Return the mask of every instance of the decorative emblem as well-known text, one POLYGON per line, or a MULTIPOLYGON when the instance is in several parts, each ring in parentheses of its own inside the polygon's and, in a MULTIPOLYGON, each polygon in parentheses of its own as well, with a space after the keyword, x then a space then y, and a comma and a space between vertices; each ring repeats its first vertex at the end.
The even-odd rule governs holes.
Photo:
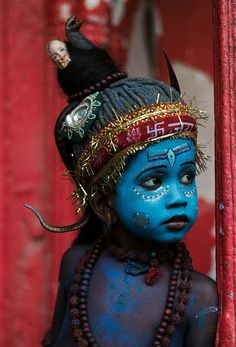
POLYGON ((128 262, 126 266, 125 271, 126 273, 131 275, 133 276, 137 276, 141 274, 146 273, 149 269, 149 265, 147 264, 142 263, 138 261, 132 261, 128 259, 128 262))
POLYGON ((175 152, 171 149, 169 149, 167 153, 167 157, 171 167, 173 167, 175 163, 176 155, 175 157, 175 152))
POLYGON ((134 128, 134 127, 130 129, 128 129, 127 136, 127 140, 130 144, 131 141, 131 143, 136 140, 138 141, 139 139, 140 141, 141 133, 139 126, 138 128, 134 128))
POLYGON ((62 128, 62 135, 70 140, 73 140, 78 142, 83 140, 87 135, 89 129, 94 122, 97 117, 98 111, 102 104, 102 98, 101 93, 97 92, 90 95, 84 99, 83 99, 81 103, 70 112, 66 117, 63 123, 62 128))

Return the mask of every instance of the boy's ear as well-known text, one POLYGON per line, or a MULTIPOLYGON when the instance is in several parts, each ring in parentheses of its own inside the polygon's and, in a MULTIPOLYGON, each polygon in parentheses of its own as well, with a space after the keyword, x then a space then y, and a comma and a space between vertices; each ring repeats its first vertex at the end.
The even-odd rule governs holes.
POLYGON ((117 216, 114 209, 113 198, 112 194, 106 195, 108 196, 96 194, 90 203, 91 207, 98 218, 102 220, 102 222, 106 224, 107 222, 114 224, 117 220, 117 216))

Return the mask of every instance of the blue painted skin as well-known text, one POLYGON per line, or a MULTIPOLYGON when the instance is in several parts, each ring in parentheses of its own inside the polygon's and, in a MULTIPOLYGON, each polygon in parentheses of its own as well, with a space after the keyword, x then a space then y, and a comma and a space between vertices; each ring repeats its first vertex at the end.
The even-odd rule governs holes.
MULTIPOLYGON (((195 150, 193 142, 189 140, 164 140, 137 153, 129 162, 117 186, 114 202, 116 211, 122 225, 118 223, 116 238, 123 230, 126 234, 139 236, 139 238, 131 237, 130 247, 138 240, 137 246, 150 247, 150 242, 145 243, 144 239, 152 241, 150 251, 155 241, 155 251, 165 243, 178 241, 183 238, 195 221, 197 214, 197 196, 195 180, 195 150), (186 215, 188 221, 183 228, 171 228, 164 222, 175 216, 186 215)), ((126 262, 117 261, 106 249, 99 258, 89 285, 88 306, 88 314, 91 327, 99 346, 110 347, 134 347, 150 346, 156 333, 156 329, 161 319, 164 310, 171 271, 169 264, 164 263, 160 265, 162 276, 158 279, 158 283, 150 287, 144 284, 143 276, 132 276, 125 273, 126 262)), ((207 277, 193 271, 191 280, 192 286, 187 307, 181 323, 171 338, 170 347, 197 346, 213 346, 217 317, 214 313, 205 316, 208 309, 217 305, 217 298, 215 286, 207 277)), ((69 315, 69 303, 65 299, 70 291, 70 284, 80 256, 85 253, 87 245, 75 245, 65 254, 60 273, 61 284, 56 307, 53 334, 57 337, 55 347, 76 347, 72 334, 69 315)), ((128 237, 124 241, 130 241, 128 237)))
POLYGON ((193 141, 189 139, 170 139, 154 144, 139 152, 132 158, 117 185, 114 201, 115 210, 121 223, 127 230, 140 238, 161 243, 170 242, 176 242, 182 239, 190 229, 194 223, 196 219, 198 211, 198 205, 197 192, 195 178, 196 174, 195 157, 195 149, 193 141), (182 228, 173 228, 170 224, 166 223, 171 217, 184 215, 188 220, 182 228))

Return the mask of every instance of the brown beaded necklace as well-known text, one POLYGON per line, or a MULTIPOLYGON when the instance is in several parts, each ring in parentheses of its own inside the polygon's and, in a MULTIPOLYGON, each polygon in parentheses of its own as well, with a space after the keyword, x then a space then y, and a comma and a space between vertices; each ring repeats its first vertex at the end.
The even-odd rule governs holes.
MULTIPOLYGON (((171 336, 175 333, 176 327, 180 324, 188 299, 188 294, 191 288, 192 260, 184 243, 181 242, 174 245, 173 249, 174 251, 173 268, 170 279, 166 304, 162 318, 159 325, 151 347, 168 347, 169 345, 171 336), (175 308, 174 304, 177 292, 177 286, 179 293, 177 299, 177 304, 175 308), (180 277, 180 282, 178 286, 178 280, 180 277)), ((104 248, 104 236, 101 236, 95 243, 93 249, 87 251, 85 255, 81 257, 79 265, 77 267, 73 282, 70 288, 71 292, 71 296, 69 300, 71 321, 73 332, 76 342, 79 347, 99 347, 91 329, 88 316, 87 300, 89 285, 93 270, 104 248)))

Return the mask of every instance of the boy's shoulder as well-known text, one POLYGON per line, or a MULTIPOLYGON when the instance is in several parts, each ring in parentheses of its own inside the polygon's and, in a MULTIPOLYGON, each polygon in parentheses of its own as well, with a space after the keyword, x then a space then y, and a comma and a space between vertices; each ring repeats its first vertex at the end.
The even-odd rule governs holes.
POLYGON ((91 245, 89 244, 78 244, 71 246, 63 255, 61 261, 59 277, 59 281, 63 283, 70 281, 75 272, 76 268, 80 261, 80 259, 85 253, 87 249, 91 247, 91 245))
POLYGON ((189 302, 190 300, 188 307, 191 308, 191 315, 197 316, 203 310, 215 310, 217 313, 218 301, 218 296, 216 283, 213 279, 208 276, 203 274, 196 271, 193 271, 191 280, 192 284, 190 293, 189 302))
POLYGON ((217 295, 217 289, 216 282, 210 277, 197 271, 193 271, 191 281, 192 281, 193 289, 193 290, 201 293, 206 295, 210 295, 216 293, 217 295))

